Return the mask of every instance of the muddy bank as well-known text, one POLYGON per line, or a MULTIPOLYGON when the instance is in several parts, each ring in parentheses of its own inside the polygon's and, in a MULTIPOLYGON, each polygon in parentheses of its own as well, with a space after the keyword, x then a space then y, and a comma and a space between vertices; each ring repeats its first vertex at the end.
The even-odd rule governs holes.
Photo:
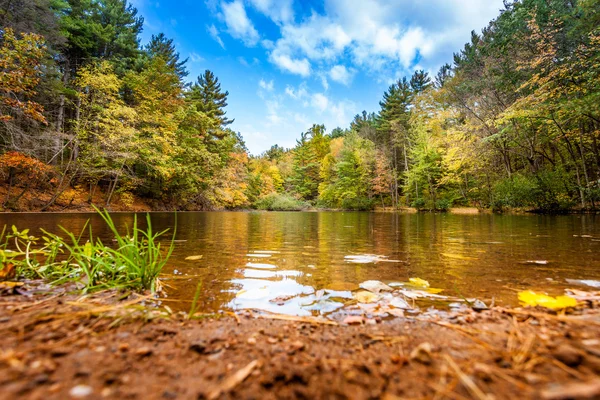
POLYGON ((280 398, 333 399, 474 398, 542 398, 546 399, 593 398, 600 396, 600 315, 595 308, 598 300, 587 302, 588 307, 572 315, 560 316, 536 309, 495 309, 479 312, 430 313, 354 326, 316 320, 287 321, 276 315, 261 315, 257 312, 226 313, 190 321, 182 315, 170 315, 164 310, 149 311, 140 305, 149 299, 111 292, 85 299, 63 293, 30 296, 8 295, 0 296, 0 397, 8 399, 65 399, 69 398, 154 399, 205 399, 228 398, 261 399, 280 398))

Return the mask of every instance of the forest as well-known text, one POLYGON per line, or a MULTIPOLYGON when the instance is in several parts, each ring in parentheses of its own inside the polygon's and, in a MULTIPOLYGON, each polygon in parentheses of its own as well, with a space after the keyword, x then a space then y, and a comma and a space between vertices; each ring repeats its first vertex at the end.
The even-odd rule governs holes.
POLYGON ((241 133, 229 128, 235 116, 226 114, 228 91, 220 84, 217 71, 206 71, 200 76, 191 78, 173 40, 160 33, 143 45, 140 40, 143 19, 127 0, 0 0, 0 154, 1 206, 3 210, 48 209, 81 193, 87 200, 109 208, 114 201, 126 206, 141 198, 154 209, 190 210, 237 209, 295 210, 313 208, 360 210, 409 207, 442 211, 461 205, 499 211, 521 208, 552 212, 597 209, 600 202, 600 2, 596 0, 536 0, 506 1, 501 14, 479 33, 472 32, 471 39, 433 76, 420 69, 394 83, 382 95, 379 109, 360 113, 346 126, 329 130, 317 121, 308 131, 288 133, 299 137, 293 149, 274 145, 262 155, 249 155, 241 133))

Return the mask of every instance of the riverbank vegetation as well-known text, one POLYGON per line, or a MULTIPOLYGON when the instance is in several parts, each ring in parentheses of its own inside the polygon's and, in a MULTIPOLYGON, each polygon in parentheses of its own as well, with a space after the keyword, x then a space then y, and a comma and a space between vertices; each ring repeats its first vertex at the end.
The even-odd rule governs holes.
POLYGON ((116 201, 126 207, 141 199, 153 209, 253 208, 275 210, 297 210, 311 206, 357 210, 411 206, 421 210, 445 210, 456 205, 501 210, 518 207, 552 212, 597 209, 600 199, 600 7, 595 0, 506 1, 505 10, 480 33, 473 32, 470 42, 434 75, 418 70, 392 84, 382 95, 380 111, 359 113, 348 126, 329 131, 318 123, 302 134, 293 150, 275 146, 259 156, 249 156, 240 133, 230 130, 231 118, 226 113, 228 93, 211 70, 190 81, 185 65, 171 40, 160 33, 143 46, 139 40, 143 20, 126 0, 74 1, 1 0, 0 45, 0 170, 3 186, 2 209, 51 209, 58 203, 67 208, 76 194, 87 193, 87 201, 109 206, 116 201))
POLYGON ((20 231, 13 225, 9 230, 5 227, 0 235, 0 260, 2 267, 0 271, 0 281, 17 278, 24 279, 40 279, 53 285, 72 283, 84 293, 106 289, 122 289, 138 291, 149 290, 153 292, 160 288, 158 277, 174 249, 174 240, 170 241, 165 248, 159 241, 168 231, 153 232, 149 214, 146 215, 146 228, 139 227, 136 215, 132 227, 124 234, 119 231, 108 212, 97 210, 113 237, 107 244, 95 236, 91 228, 87 223, 79 234, 74 233, 62 228, 62 234, 58 235, 42 230, 42 237, 31 236, 28 229, 20 231))

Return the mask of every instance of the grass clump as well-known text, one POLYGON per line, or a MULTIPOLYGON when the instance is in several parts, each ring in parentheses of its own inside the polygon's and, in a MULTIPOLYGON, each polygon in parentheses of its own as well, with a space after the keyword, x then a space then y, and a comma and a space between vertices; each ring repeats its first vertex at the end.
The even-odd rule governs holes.
POLYGON ((16 266, 16 275, 32 278, 42 278, 56 284, 71 281, 75 281, 83 285, 83 292, 114 288, 125 288, 139 291, 148 290, 155 291, 159 289, 157 278, 174 250, 174 235, 167 248, 159 244, 159 238, 169 231, 153 232, 149 214, 146 215, 147 228, 143 229, 138 226, 137 216, 135 216, 132 228, 123 235, 119 232, 108 212, 96 210, 109 228, 114 237, 115 246, 108 246, 94 236, 88 221, 79 236, 61 227, 65 237, 42 231, 44 235, 41 240, 44 244, 38 245, 41 239, 28 235, 28 229, 20 232, 13 226, 12 232, 5 237, 0 248, 3 264, 16 266), (7 250, 13 239, 15 251, 7 250), (83 234, 86 230, 90 233, 84 241, 83 234))
POLYGON ((287 194, 272 193, 268 195, 263 197, 256 201, 254 205, 257 209, 261 210, 278 211, 301 211, 306 209, 310 207, 309 204, 301 200, 299 200, 287 194))

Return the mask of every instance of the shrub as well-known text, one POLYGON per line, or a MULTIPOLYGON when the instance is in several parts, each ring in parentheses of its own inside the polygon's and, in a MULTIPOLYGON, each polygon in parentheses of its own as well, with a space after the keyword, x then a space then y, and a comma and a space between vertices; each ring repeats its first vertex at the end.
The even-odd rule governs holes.
POLYGON ((259 210, 280 211, 300 211, 308 208, 311 206, 307 203, 285 194, 272 193, 268 195, 261 198, 254 203, 254 207, 259 210))
POLYGON ((412 201, 414 202, 411 203, 411 207, 413 207, 420 211, 421 210, 425 208, 426 204, 425 200, 423 198, 419 198, 412 201))
POLYGON ((452 204, 451 200, 445 199, 441 199, 435 202, 435 208, 438 212, 439 211, 445 212, 449 210, 452 204))
POLYGON ((366 211, 374 209, 374 200, 364 197, 357 197, 353 198, 347 198, 342 200, 342 208, 347 210, 366 211))

